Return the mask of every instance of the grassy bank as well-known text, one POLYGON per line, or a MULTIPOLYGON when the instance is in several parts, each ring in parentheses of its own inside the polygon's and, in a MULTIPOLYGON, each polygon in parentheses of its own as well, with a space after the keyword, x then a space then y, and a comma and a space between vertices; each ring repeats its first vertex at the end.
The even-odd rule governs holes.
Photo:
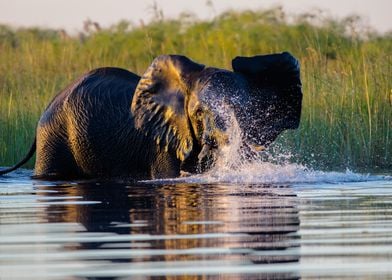
POLYGON ((6 26, 0 26, 0 166, 11 165, 24 156, 35 134, 35 127, 40 115, 56 93, 80 75, 91 69, 102 66, 117 66, 141 74, 156 55, 168 53, 184 54, 201 63, 230 69, 231 59, 238 55, 251 55, 285 51, 293 53, 301 61, 304 98, 300 130, 286 132, 278 141, 295 154, 295 160, 309 164, 318 168, 341 169, 346 167, 371 170, 375 168, 392 169, 392 38, 391 34, 382 36, 358 29, 354 18, 337 21, 327 19, 314 22, 315 18, 310 15, 297 18, 289 23, 279 9, 257 12, 227 13, 207 22, 201 22, 185 15, 176 20, 157 20, 147 25, 133 25, 124 21, 108 29, 96 29, 71 37, 64 33, 53 30, 31 29, 14 30, 6 26))

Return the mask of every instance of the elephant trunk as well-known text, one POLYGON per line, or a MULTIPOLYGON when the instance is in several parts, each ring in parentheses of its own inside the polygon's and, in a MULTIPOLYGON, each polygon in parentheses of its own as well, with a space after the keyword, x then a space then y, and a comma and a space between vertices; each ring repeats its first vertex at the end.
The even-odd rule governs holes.
POLYGON ((198 156, 199 162, 203 161, 205 159, 211 158, 212 154, 213 154, 213 150, 217 148, 217 143, 213 136, 212 135, 212 131, 208 130, 205 130, 202 137, 201 142, 201 146, 202 148, 198 156))
POLYGON ((200 162, 204 161, 202 160, 209 157, 211 153, 211 146, 207 144, 204 144, 202 147, 201 151, 198 156, 199 163, 200 162))
POLYGON ((216 154, 220 148, 228 144, 229 135, 227 135, 227 132, 222 130, 218 128, 214 121, 215 119, 211 114, 210 117, 206 117, 203 122, 204 129, 203 134, 201 138, 201 150, 198 157, 199 162, 213 162, 216 154))

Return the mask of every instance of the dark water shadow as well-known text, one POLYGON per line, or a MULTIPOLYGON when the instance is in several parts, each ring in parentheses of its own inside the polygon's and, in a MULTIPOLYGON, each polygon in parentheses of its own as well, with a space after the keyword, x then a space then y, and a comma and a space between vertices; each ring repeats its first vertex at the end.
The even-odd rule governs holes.
MULTIPOLYGON (((186 275, 186 279, 218 278, 223 279, 299 279, 297 271, 283 272, 276 270, 251 270, 247 272, 245 268, 263 267, 275 264, 299 263, 299 243, 294 234, 300 227, 297 205, 297 196, 289 186, 247 185, 205 185, 189 184, 161 185, 139 184, 127 185, 109 182, 104 183, 85 183, 51 186, 36 186, 45 196, 43 200, 59 198, 56 203, 49 204, 45 210, 48 223, 78 223, 84 227, 76 233, 87 237, 75 242, 63 243, 63 251, 81 253, 93 250, 100 252, 99 261, 105 261, 105 265, 86 271, 74 271, 70 275, 93 279, 97 277, 112 279, 127 277, 135 271, 141 271, 142 279, 180 279, 186 275), (230 273, 214 270, 214 263, 218 267, 243 267, 230 273), (161 269, 163 266, 173 268, 169 270, 161 269)), ((87 263, 93 259, 80 260, 87 263)))

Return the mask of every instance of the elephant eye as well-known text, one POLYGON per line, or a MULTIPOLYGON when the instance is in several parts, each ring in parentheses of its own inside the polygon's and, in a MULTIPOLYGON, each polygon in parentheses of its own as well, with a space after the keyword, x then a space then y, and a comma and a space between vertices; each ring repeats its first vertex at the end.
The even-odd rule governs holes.
POLYGON ((199 119, 201 119, 203 115, 203 111, 202 108, 198 108, 195 112, 196 117, 199 119))

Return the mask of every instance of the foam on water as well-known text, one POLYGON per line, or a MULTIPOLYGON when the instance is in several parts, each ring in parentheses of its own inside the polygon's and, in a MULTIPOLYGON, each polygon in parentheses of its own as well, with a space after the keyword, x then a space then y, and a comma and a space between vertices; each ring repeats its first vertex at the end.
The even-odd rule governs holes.
POLYGON ((355 173, 349 170, 342 172, 327 172, 314 170, 298 164, 286 164, 282 165, 265 162, 250 162, 241 166, 241 168, 233 170, 224 170, 214 169, 206 173, 189 177, 183 180, 187 182, 198 183, 253 183, 268 184, 321 183, 331 183, 354 182, 378 180, 386 180, 385 176, 372 176, 368 174, 363 174, 355 173))

